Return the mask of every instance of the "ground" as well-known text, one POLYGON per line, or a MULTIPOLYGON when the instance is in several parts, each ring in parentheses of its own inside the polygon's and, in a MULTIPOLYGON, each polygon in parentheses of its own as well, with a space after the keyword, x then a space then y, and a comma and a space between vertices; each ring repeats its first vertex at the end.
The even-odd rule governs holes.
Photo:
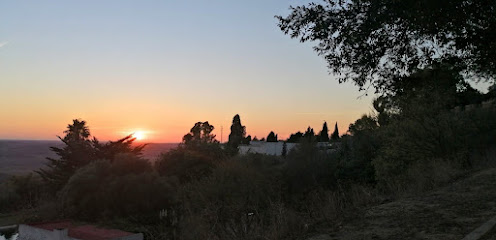
MULTIPOLYGON (((461 179, 445 187, 416 196, 405 197, 396 201, 367 208, 354 213, 352 218, 333 228, 322 231, 312 239, 370 240, 387 239, 455 239, 459 240, 496 215, 496 168, 481 171, 469 177, 461 179)), ((482 239, 496 239, 496 230, 492 229, 488 234, 484 235, 482 239)))

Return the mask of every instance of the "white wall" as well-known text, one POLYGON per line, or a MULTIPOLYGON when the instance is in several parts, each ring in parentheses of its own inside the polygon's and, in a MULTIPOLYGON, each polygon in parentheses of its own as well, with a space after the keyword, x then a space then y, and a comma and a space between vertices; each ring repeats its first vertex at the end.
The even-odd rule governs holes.
MULTIPOLYGON (((239 148, 239 153, 241 154, 254 153, 258 153, 270 155, 274 155, 278 156, 282 155, 283 146, 284 142, 274 142, 256 141, 252 141, 251 140, 250 145, 240 145, 239 148)), ((287 152, 289 153, 290 150, 298 145, 298 143, 286 143, 287 152)))

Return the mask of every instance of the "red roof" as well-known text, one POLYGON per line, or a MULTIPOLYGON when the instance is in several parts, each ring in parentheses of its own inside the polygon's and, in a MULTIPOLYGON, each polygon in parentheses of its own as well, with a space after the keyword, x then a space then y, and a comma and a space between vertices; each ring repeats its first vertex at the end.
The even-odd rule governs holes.
POLYGON ((133 233, 123 231, 115 229, 110 229, 98 228, 92 225, 87 225, 75 226, 72 222, 68 221, 60 221, 56 222, 50 222, 27 224, 34 227, 45 229, 52 231, 56 229, 68 229, 68 233, 69 237, 77 238, 84 240, 106 240, 121 237, 132 235, 133 233))

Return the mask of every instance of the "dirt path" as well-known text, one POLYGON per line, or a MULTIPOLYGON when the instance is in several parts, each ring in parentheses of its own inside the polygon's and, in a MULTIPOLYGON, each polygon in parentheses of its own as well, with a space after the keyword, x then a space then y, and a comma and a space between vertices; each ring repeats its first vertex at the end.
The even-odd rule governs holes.
MULTIPOLYGON (((326 239, 340 239, 345 240, 374 239, 455 239, 459 240, 496 215, 496 169, 489 169, 458 181, 446 187, 414 197, 410 197, 393 202, 372 207, 356 214, 358 217, 333 231, 327 233, 326 239)), ((494 229, 483 239, 494 239, 495 233, 494 229)))

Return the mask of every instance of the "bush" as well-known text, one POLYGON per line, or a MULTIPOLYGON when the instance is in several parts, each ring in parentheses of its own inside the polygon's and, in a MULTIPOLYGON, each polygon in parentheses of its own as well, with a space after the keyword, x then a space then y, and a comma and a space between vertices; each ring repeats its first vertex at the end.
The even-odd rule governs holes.
POLYGON ((183 208, 184 217, 180 224, 181 234, 185 239, 263 239, 271 235, 275 239, 282 239, 294 230, 293 226, 298 222, 288 209, 281 202, 281 190, 276 179, 277 174, 264 174, 257 168, 246 162, 236 161, 226 161, 218 166, 209 177, 191 183, 182 188, 179 201, 184 203, 183 208))
POLYGON ((289 194, 305 194, 313 189, 320 188, 329 189, 336 185, 335 173, 337 164, 336 159, 332 159, 334 158, 324 150, 319 150, 314 142, 308 142, 302 141, 298 147, 290 152, 286 157, 285 180, 289 194))
POLYGON ((203 144, 197 146, 191 147, 184 145, 182 145, 165 153, 163 153, 155 163, 155 168, 161 176, 177 178, 179 182, 183 183, 202 178, 208 176, 211 172, 215 165, 225 158, 224 153, 219 144, 215 143, 203 144))
POLYGON ((379 186, 384 190, 391 190, 396 191, 417 183, 427 188, 433 187, 438 183, 444 182, 443 178, 427 180, 423 174, 411 174, 412 170, 419 173, 418 169, 423 169, 428 172, 433 172, 429 167, 434 167, 441 172, 466 171, 479 164, 473 160, 474 152, 480 152, 495 145, 494 140, 496 125, 494 120, 496 113, 494 108, 488 109, 479 107, 470 110, 460 111, 445 111, 433 116, 424 116, 413 119, 406 119, 394 122, 380 129, 384 143, 377 156, 373 161, 379 186))
POLYGON ((32 208, 36 206, 39 200, 43 197, 44 190, 43 184, 40 177, 31 173, 23 176, 15 176, 11 177, 6 181, 0 184, 0 211, 11 211, 28 208, 32 208))
POLYGON ((172 188, 166 179, 161 177, 156 173, 152 171, 151 166, 146 161, 134 156, 126 155, 118 155, 112 163, 106 160, 94 162, 79 170, 71 177, 69 181, 60 193, 60 199, 64 207, 66 215, 79 217, 83 219, 91 219, 103 217, 110 219, 117 217, 121 217, 132 216, 136 217, 145 216, 155 216, 155 218, 140 218, 143 219, 157 220, 159 216, 159 211, 170 206, 173 202, 173 196, 172 188))

